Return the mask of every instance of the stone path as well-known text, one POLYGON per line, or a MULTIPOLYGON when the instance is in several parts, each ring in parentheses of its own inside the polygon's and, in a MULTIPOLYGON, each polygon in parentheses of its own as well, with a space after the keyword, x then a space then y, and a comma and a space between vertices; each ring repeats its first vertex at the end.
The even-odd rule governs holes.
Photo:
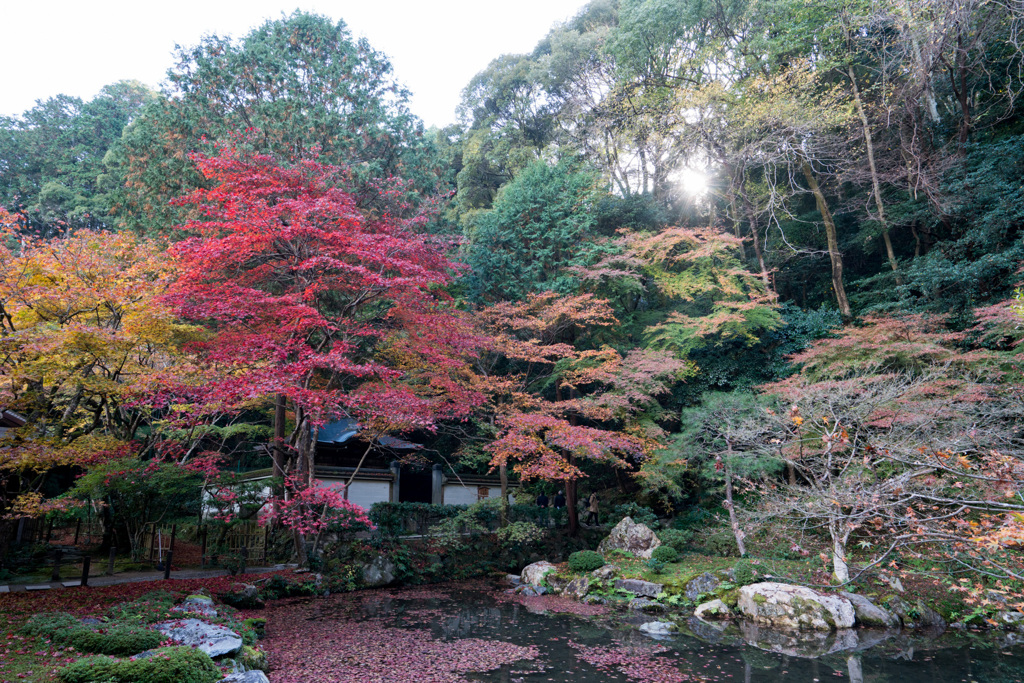
MULTIPOLYGON (((89 577, 89 587, 96 587, 120 584, 163 580, 164 571, 150 571, 146 572, 124 572, 113 576, 99 575, 89 577)), ((80 586, 80 579, 34 584, 22 584, 0 585, 0 593, 28 591, 38 591, 80 586)), ((187 569, 171 572, 170 579, 183 579, 210 578, 228 575, 227 569, 213 569, 207 570, 187 569)), ((246 569, 246 574, 258 574, 278 571, 295 565, 277 565, 268 567, 252 567, 246 569)))

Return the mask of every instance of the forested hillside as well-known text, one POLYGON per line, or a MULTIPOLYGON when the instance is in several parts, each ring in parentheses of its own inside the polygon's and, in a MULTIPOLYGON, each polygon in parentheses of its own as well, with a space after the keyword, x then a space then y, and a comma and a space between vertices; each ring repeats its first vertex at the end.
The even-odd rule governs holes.
POLYGON ((341 418, 358 421, 366 448, 385 436, 424 444, 403 459, 459 472, 519 477, 535 493, 565 489, 573 533, 582 489, 712 529, 702 541, 714 552, 801 557, 823 551, 833 577, 922 553, 949 568, 1024 581, 1019 548, 1024 541, 1024 397, 1021 390, 1024 332, 1024 14, 1019 3, 969 0, 594 0, 523 55, 499 55, 465 87, 457 125, 425 130, 386 57, 334 19, 297 12, 236 38, 213 35, 176 53, 164 92, 131 81, 112 84, 88 102, 60 94, 0 123, 0 347, 0 406, 21 420, 2 435, 0 509, 8 518, 76 516, 99 500, 107 526, 138 536, 143 521, 196 519, 200 487, 221 503, 223 525, 261 516, 270 524, 319 541, 329 509, 362 514, 314 489, 318 429, 341 418), (275 504, 257 500, 237 479, 258 468, 273 468, 275 504))

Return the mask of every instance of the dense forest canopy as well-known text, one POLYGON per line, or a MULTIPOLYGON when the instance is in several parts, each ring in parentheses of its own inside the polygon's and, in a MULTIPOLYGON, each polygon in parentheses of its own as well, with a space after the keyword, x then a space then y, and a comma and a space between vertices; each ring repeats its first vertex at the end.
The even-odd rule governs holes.
POLYGON ((112 83, 90 102, 58 94, 17 117, 0 119, 0 206, 5 240, 0 262, 0 406, 24 416, 25 425, 4 434, 2 511, 17 516, 72 510, 77 500, 110 497, 98 477, 68 489, 81 472, 136 472, 155 486, 181 486, 159 463, 179 463, 204 486, 217 487, 224 470, 273 464, 282 501, 301 496, 314 479, 316 429, 339 416, 360 420, 367 435, 415 435, 429 446, 413 456, 465 471, 497 470, 565 487, 573 510, 579 482, 629 491, 664 511, 700 506, 726 510, 741 554, 746 536, 769 521, 827 537, 837 578, 848 579, 852 537, 866 538, 864 561, 879 562, 899 548, 938 543, 951 558, 1009 576, 1024 576, 1005 550, 1023 541, 1018 487, 1023 473, 1020 289, 1024 259, 1024 16, 1019 3, 970 0, 594 0, 523 55, 499 55, 466 86, 456 125, 427 131, 415 116, 386 57, 331 18, 297 12, 236 38, 213 35, 178 51, 163 93, 133 82, 112 83))

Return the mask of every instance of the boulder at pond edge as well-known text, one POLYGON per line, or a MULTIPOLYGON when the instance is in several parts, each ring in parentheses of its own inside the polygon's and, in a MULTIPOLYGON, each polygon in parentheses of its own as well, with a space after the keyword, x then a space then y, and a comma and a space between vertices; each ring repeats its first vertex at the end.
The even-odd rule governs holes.
POLYGON ((828 631, 853 627, 855 621, 855 611, 849 600, 836 596, 824 595, 806 587, 770 582, 747 585, 740 589, 737 608, 742 615, 757 623, 783 629, 828 631))
POLYGON ((662 544, 652 530, 645 525, 636 523, 627 515, 612 529, 608 537, 602 540, 598 547, 598 552, 606 554, 612 550, 619 549, 626 551, 637 557, 650 559, 654 550, 662 544))

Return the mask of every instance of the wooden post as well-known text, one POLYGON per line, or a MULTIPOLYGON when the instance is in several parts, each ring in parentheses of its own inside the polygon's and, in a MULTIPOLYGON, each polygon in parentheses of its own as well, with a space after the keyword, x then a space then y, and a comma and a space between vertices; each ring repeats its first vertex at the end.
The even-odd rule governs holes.
POLYGON ((248 549, 246 545, 241 548, 241 563, 240 567, 239 574, 245 574, 247 566, 248 554, 248 549))
POLYGON ((50 543, 52 534, 53 525, 54 523, 52 519, 48 521, 46 534, 45 541, 48 545, 50 543))
POLYGON ((81 586, 85 587, 88 586, 88 582, 90 570, 91 562, 91 558, 88 554, 83 557, 82 565, 81 586))
POLYGON ((51 580, 55 582, 60 581, 60 568, 62 557, 62 550, 56 549, 54 557, 54 564, 51 577, 51 580))
POLYGON ((175 543, 176 534, 176 530, 177 524, 172 525, 172 530, 170 542, 169 547, 169 552, 173 552, 175 543))
POLYGON ((106 572, 108 576, 112 576, 114 573, 115 558, 117 549, 116 546, 112 546, 109 551, 108 567, 106 572))
POLYGON ((171 565, 173 552, 169 551, 164 564, 164 580, 170 579, 171 565))
POLYGON ((154 523, 152 526, 152 531, 150 541, 150 547, 149 560, 152 561, 153 559, 156 542, 157 530, 157 525, 154 523))
POLYGON ((78 545, 80 534, 81 527, 82 523, 80 517, 76 522, 76 527, 74 537, 73 545, 78 545))

